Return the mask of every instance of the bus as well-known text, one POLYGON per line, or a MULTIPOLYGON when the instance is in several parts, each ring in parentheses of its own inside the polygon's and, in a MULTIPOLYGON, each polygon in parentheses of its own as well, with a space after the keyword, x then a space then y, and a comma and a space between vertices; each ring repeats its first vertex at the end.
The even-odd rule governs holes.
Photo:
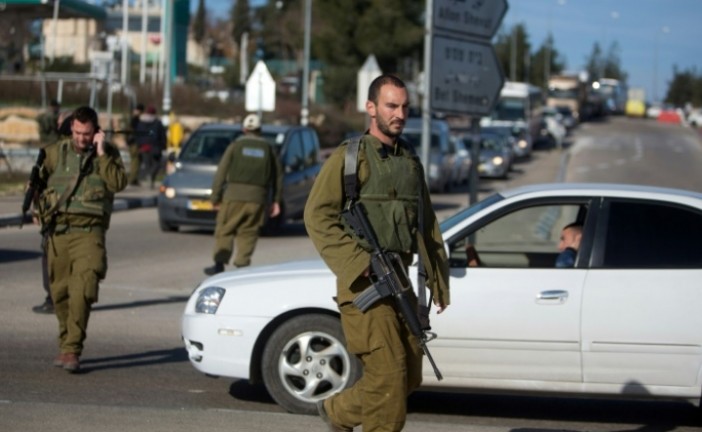
POLYGON ((625 113, 627 98, 627 89, 626 84, 616 79, 608 78, 602 78, 593 84, 593 88, 599 92, 603 96, 605 104, 605 109, 607 114, 615 114, 620 115, 625 113))
POLYGON ((516 125, 523 125, 528 132, 532 143, 538 142, 542 137, 544 100, 542 90, 538 87, 527 83, 507 81, 502 88, 499 99, 490 117, 490 123, 497 124, 513 123, 516 125))

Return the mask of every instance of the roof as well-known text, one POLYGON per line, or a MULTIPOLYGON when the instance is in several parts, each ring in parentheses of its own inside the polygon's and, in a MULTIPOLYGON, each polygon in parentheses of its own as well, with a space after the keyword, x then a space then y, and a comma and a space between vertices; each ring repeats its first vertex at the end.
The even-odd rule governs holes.
MULTIPOLYGON (((5 7, 4 12, 17 13, 28 19, 45 19, 53 17, 54 3, 57 0, 4 0, 3 4, 5 7)), ((105 8, 80 0, 59 0, 59 11, 58 15, 59 19, 68 18, 90 18, 98 20, 106 20, 107 13, 105 8)))
POLYGON ((628 184, 598 183, 566 183, 548 183, 534 184, 500 191, 500 195, 506 198, 525 194, 550 192, 548 193, 575 193, 589 191, 602 196, 622 196, 639 197, 642 195, 664 195, 691 198, 697 200, 702 200, 702 193, 689 190, 644 185, 628 184))

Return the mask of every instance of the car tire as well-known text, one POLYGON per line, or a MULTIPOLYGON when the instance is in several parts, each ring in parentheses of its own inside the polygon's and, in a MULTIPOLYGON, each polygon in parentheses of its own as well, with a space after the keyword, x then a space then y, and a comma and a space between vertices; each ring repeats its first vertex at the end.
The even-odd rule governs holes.
POLYGON ((295 317, 287 321, 275 330, 266 344, 263 354, 262 367, 263 381, 271 397, 282 407, 292 413, 307 414, 317 414, 316 402, 325 399, 351 385, 360 377, 362 367, 357 358, 346 351, 345 340, 339 319, 328 315, 310 314, 295 317))
POLYGON ((179 228, 177 225, 170 224, 165 221, 161 219, 159 219, 159 226, 162 232, 177 232, 179 228))

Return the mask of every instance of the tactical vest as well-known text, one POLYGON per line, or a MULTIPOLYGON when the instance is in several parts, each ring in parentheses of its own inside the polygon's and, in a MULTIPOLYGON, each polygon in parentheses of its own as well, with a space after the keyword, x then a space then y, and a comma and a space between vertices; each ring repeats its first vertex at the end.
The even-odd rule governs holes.
POLYGON ((226 178, 228 183, 236 183, 253 185, 265 188, 271 175, 271 158, 276 157, 271 147, 265 139, 256 137, 243 137, 236 140, 231 144, 234 148, 226 178))
MULTIPOLYGON (((359 150, 364 151, 369 169, 369 178, 358 190, 358 201, 363 203, 369 220, 375 232, 381 247, 390 252, 412 253, 416 251, 416 242, 418 219, 419 181, 423 178, 417 157, 409 150, 403 142, 397 142, 401 149, 399 155, 376 151, 373 146, 361 140, 359 150)), ((373 250, 364 239, 358 238, 349 227, 345 225, 345 230, 366 250, 373 250)), ((347 163, 344 171, 350 171, 347 163)), ((347 189, 347 197, 352 196, 347 189)), ((358 176, 354 170, 353 176, 358 176)), ((351 185, 345 184, 347 188, 351 185)))
MULTIPOLYGON (((56 210, 61 213, 90 215, 103 217, 111 212, 113 194, 107 190, 105 183, 99 175, 95 156, 90 161, 91 165, 88 169, 88 173, 77 186, 74 194, 56 210)), ((72 139, 66 139, 59 142, 57 163, 53 173, 49 178, 45 195, 46 209, 51 208, 69 188, 72 188, 87 155, 78 154, 72 150, 72 139)))

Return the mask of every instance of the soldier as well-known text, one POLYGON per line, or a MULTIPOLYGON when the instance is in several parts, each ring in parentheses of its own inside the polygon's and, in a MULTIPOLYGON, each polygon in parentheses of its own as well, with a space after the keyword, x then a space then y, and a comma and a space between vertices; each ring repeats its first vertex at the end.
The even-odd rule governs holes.
POLYGON ((46 148, 46 158, 41 169, 41 176, 47 186, 40 198, 40 212, 43 228, 46 232, 51 294, 59 326, 58 340, 60 351, 53 364, 70 372, 77 372, 80 368, 79 359, 82 353, 92 304, 98 301, 99 281, 105 278, 107 268, 105 242, 105 232, 108 228, 115 193, 126 188, 127 178, 119 152, 115 146, 106 142, 104 132, 99 130, 97 113, 91 107, 80 107, 73 112, 70 138, 62 139, 46 148))
MULTIPOLYGON (((363 312, 352 303, 355 297, 371 285, 370 253, 367 244, 362 241, 341 221, 340 214, 348 204, 346 187, 351 187, 345 175, 345 160, 349 141, 337 148, 325 163, 312 189, 305 208, 304 217, 307 232, 320 254, 337 278, 337 301, 348 351, 359 358, 365 369, 362 378, 351 387, 317 403, 318 412, 332 431, 349 431, 361 424, 364 431, 400 431, 405 424, 407 395, 420 385, 422 377, 422 349, 403 319, 399 318, 393 299, 389 297, 379 300, 363 312)), ((439 314, 449 305, 447 258, 436 216, 432 208, 421 164, 410 145, 400 139, 408 113, 409 99, 405 83, 393 75, 382 75, 373 81, 369 88, 366 108, 371 120, 369 129, 359 140, 357 160, 353 189, 358 191, 358 201, 365 205, 369 220, 382 248, 390 252, 397 252, 406 266, 410 264, 414 253, 419 250, 427 275, 426 284, 431 289, 439 314)))
POLYGON ((214 206, 218 210, 215 234, 214 265, 204 269, 205 274, 212 275, 224 271, 224 266, 231 258, 234 241, 236 237, 236 254, 233 264, 237 267, 249 266, 258 239, 259 231, 265 220, 264 213, 271 188, 274 197, 269 213, 270 217, 276 217, 280 212, 280 204, 283 177, 281 166, 274 150, 268 142, 260 136, 261 121, 256 114, 247 115, 242 124, 244 134, 229 145, 221 159, 213 182, 211 200, 214 206))
POLYGON ((139 118, 144 112, 144 106, 142 103, 138 103, 135 108, 130 119, 128 127, 132 133, 127 136, 127 142, 130 159, 130 164, 128 180, 129 184, 133 186, 140 186, 139 178, 139 174, 141 163, 141 156, 134 131, 135 133, 139 122, 139 118))
POLYGON ((60 105, 57 100, 51 100, 49 110, 39 115, 37 119, 40 141, 43 146, 55 143, 59 137, 58 129, 59 127, 59 119, 60 105))

